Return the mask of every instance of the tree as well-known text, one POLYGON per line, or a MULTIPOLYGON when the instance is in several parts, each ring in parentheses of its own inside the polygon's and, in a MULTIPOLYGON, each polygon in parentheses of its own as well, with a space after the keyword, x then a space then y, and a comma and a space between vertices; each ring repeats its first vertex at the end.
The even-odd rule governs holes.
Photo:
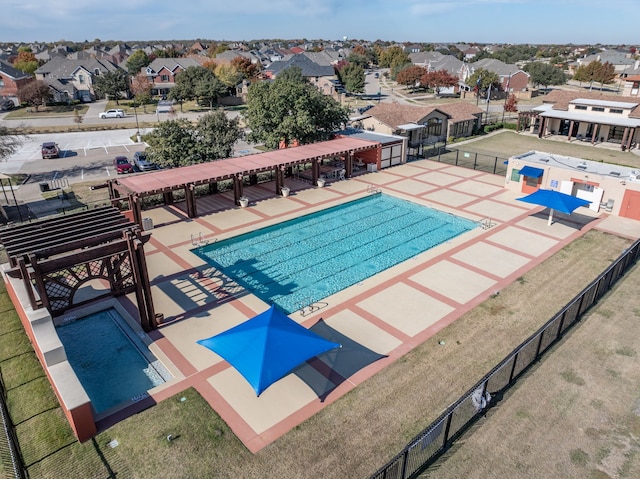
POLYGON ((231 60, 231 63, 241 75, 245 79, 251 80, 257 78, 260 72, 260 65, 252 63, 250 59, 242 56, 238 56, 231 60))
POLYGON ((97 75, 93 77, 94 87, 98 92, 115 99, 117 105, 119 105, 119 100, 123 92, 128 91, 128 80, 127 73, 121 69, 107 72, 101 75, 97 75))
POLYGON ((604 84, 608 84, 612 83, 616 76, 615 68, 614 65, 606 61, 597 71, 595 77, 595 81, 599 82, 602 90, 604 84))
POLYGON ((369 59, 364 54, 360 54, 352 52, 347 58, 348 63, 358 65, 364 70, 368 67, 369 63, 369 59))
POLYGON ((149 146, 146 151, 152 161, 162 167, 169 168, 190 165, 197 158, 195 140, 193 133, 193 126, 186 118, 181 118, 174 120, 168 120, 161 123, 150 133, 146 136, 145 140, 149 146))
POLYGON ((442 88, 448 88, 457 85, 459 80, 456 76, 451 75, 448 71, 442 69, 428 73, 420 78, 420 83, 426 87, 433 89, 436 95, 439 95, 442 88))
POLYGON ((142 105, 144 113, 146 113, 146 105, 151 99, 151 95, 152 85, 145 74, 144 72, 139 72, 132 78, 131 85, 131 92, 133 93, 136 103, 142 105))
POLYGON ((282 140, 288 145, 296 139, 301 145, 329 139, 337 129, 341 128, 348 120, 348 110, 337 103, 332 97, 324 95, 315 87, 303 79, 301 70, 297 66, 282 70, 273 82, 261 82, 252 84, 248 91, 247 106, 244 117, 248 126, 251 130, 250 140, 264 143, 268 148, 276 149, 282 140))
POLYGON ((210 108, 213 109, 214 104, 217 104, 218 98, 225 95, 229 88, 217 78, 214 76, 213 78, 206 80, 201 80, 196 83, 194 91, 196 97, 199 104, 208 103, 210 108))
POLYGON ((385 68, 392 68, 399 65, 404 65, 411 62, 407 53, 397 46, 393 46, 382 51, 379 55, 378 63, 380 67, 385 68))
POLYGON ((3 160, 16 151, 22 143, 24 136, 20 133, 16 133, 16 129, 10 129, 4 126, 0 126, 0 160, 3 160))
POLYGON ((518 111, 517 107, 518 101, 515 95, 514 94, 510 94, 505 102, 504 107, 504 111, 507 112, 516 112, 518 111))
POLYGON ((398 72, 395 78, 397 83, 409 87, 411 87, 414 91, 422 76, 426 75, 427 71, 422 67, 414 65, 409 65, 403 69, 398 72))
POLYGON ((615 77, 615 67, 608 62, 603 64, 597 60, 585 65, 581 65, 575 72, 573 79, 582 82, 590 82, 590 91, 594 82, 597 82, 601 84, 601 90, 604 85, 612 82, 615 77))
POLYGON ((233 88, 242 80, 242 75, 238 71, 236 67, 230 63, 218 65, 215 69, 215 74, 218 79, 228 88, 233 88))
POLYGON ((19 98, 30 105, 35 107, 37 112, 40 105, 45 106, 46 104, 52 97, 51 91, 49 85, 45 82, 41 80, 35 80, 25 85, 19 89, 18 94, 19 98))
POLYGON ((147 136, 146 140, 149 146, 146 151, 152 161, 163 167, 177 167, 203 163, 231 157, 235 142, 242 136, 238 118, 229 120, 223 111, 214 111, 201 117, 196 125, 184 118, 168 120, 162 123, 147 136))
POLYGON ((234 144, 241 138, 242 134, 238 118, 229 119, 223 111, 218 110, 208 113, 200 118, 195 128, 197 143, 197 155, 199 163, 232 157, 234 144))
POLYGON ((26 47, 20 47, 18 50, 18 54, 15 61, 13 62, 13 66, 17 69, 29 74, 33 75, 35 71, 38 67, 39 63, 35 56, 32 52, 30 48, 26 47))
POLYGON ((480 97, 486 97, 489 91, 489 87, 496 88, 499 86, 499 78, 496 73, 479 67, 467 80, 467 84, 473 86, 477 96, 480 97))
POLYGON ((218 96, 223 96, 226 92, 226 88, 215 75, 212 71, 207 68, 200 66, 192 66, 176 75, 175 80, 175 85, 169 93, 169 97, 179 102, 182 110, 182 103, 186 100, 196 99, 198 102, 203 101, 209 102, 211 106, 216 102, 218 96))
POLYGON ((132 53, 129 57, 126 63, 127 65, 127 69, 130 75, 136 75, 140 73, 142 69, 148 66, 151 62, 148 56, 144 50, 139 49, 132 53))
POLYGON ((530 74, 530 83, 534 86, 542 85, 546 88, 550 85, 562 85, 566 83, 567 78, 563 71, 558 68, 546 63, 538 62, 533 62, 526 65, 523 70, 530 74))
POLYGON ((353 63, 348 63, 339 71, 339 77, 345 86, 347 91, 355 93, 360 93, 364 92, 365 80, 365 71, 361 65, 353 63))

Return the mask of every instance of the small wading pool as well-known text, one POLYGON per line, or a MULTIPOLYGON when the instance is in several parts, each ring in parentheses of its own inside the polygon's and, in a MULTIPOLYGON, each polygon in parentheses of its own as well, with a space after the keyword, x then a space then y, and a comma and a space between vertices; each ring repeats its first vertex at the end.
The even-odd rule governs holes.
POLYGON ((55 328, 64 347, 68 361, 88 395, 95 411, 98 415, 125 402, 135 402, 148 396, 147 391, 171 379, 171 375, 161 363, 152 354, 142 340, 130 327, 114 307, 77 319, 68 319, 55 328))
POLYGON ((383 194, 376 194, 361 199, 193 250, 196 254, 269 304, 276 304, 287 313, 291 313, 329 296, 478 226, 476 222, 383 194))

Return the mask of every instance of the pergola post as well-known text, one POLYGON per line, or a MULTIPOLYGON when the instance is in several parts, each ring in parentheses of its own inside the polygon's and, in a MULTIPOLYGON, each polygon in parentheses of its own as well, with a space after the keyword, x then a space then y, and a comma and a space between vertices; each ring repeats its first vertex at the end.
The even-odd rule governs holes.
POLYGON ((234 175, 233 179, 234 197, 234 201, 237 206, 241 205, 240 204, 240 199, 243 195, 243 177, 242 173, 237 175, 234 175))
POLYGON ((546 119, 545 117, 541 117, 539 129, 538 134, 538 138, 542 138, 543 136, 544 131, 546 127, 546 119))
POLYGON ((133 217, 134 222, 138 224, 141 228, 142 225, 141 198, 136 194, 132 195, 129 195, 129 201, 130 207, 132 211, 133 217))
POLYGON ((568 139, 567 141, 571 142, 572 133, 574 125, 574 120, 570 120, 570 122, 568 134, 568 139))
POLYGON ((320 158, 313 158, 312 161, 312 181, 313 185, 317 186, 317 182, 319 177, 319 172, 320 168, 319 163, 320 158))
POLYGON ((276 166, 274 171, 275 183, 275 194, 280 196, 282 187, 281 171, 280 167, 276 166))
POLYGON ((625 151, 626 147, 626 144, 629 132, 629 127, 625 127, 623 134, 623 136, 621 142, 621 150, 624 151, 625 151))
POLYGON ((133 235, 128 231, 122 233, 126 242, 135 285, 134 290, 140 318, 140 324, 144 331, 150 331, 151 327, 144 295, 143 293, 144 281, 137 254, 133 235))
POLYGON ((636 129, 634 126, 632 129, 631 127, 630 133, 627 140, 627 148, 629 151, 632 147, 633 143, 633 139, 635 136, 636 129))
POLYGON ((185 194, 187 214, 189 218, 193 218, 197 217, 197 209, 195 195, 195 186, 190 183, 185 186, 185 194))
POLYGON ((352 150, 345 155, 345 166, 346 178, 351 178, 353 173, 353 159, 355 154, 356 153, 352 150))

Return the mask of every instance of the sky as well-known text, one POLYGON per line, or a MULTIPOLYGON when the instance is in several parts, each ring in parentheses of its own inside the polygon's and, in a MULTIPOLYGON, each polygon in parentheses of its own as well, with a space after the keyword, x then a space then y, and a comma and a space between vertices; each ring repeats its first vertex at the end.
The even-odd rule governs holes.
POLYGON ((261 39, 341 40, 345 37, 353 40, 440 43, 584 44, 631 45, 640 43, 637 25, 638 0, 617 0, 611 3, 600 0, 277 0, 84 0, 3 0, 0 10, 0 42, 39 42, 111 40, 131 42, 143 42, 197 39, 215 41, 247 41, 261 39))

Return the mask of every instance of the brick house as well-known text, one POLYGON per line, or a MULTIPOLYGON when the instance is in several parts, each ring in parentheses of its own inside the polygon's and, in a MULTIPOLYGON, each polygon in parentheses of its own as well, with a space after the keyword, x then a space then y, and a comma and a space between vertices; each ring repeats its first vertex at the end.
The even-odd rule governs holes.
POLYGON ((157 58, 152 61, 150 65, 142 69, 152 86, 151 94, 154 95, 164 96, 168 94, 171 89, 175 86, 175 79, 178 74, 190 67, 195 67, 202 66, 200 62, 194 58, 190 57, 184 58, 157 58))
POLYGON ((20 88, 34 80, 33 76, 15 68, 7 62, 0 60, 0 99, 5 100, 11 100, 16 106, 20 106, 20 100, 18 95, 18 91, 20 88))

